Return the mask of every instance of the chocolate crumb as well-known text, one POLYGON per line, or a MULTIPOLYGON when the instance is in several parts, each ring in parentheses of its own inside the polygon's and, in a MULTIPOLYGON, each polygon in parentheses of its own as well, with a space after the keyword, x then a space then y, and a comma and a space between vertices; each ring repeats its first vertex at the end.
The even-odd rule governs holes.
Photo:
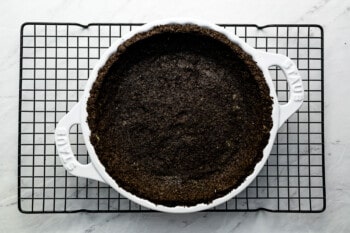
POLYGON ((91 132, 90 140, 101 162, 105 167, 108 174, 125 190, 149 201, 167 206, 191 206, 201 203, 210 203, 215 199, 223 196, 241 184, 248 175, 252 173, 256 164, 263 157, 263 150, 267 144, 272 126, 272 101, 262 72, 250 55, 218 32, 193 25, 173 25, 156 26, 148 32, 139 33, 123 43, 100 70, 91 90, 87 105, 88 122, 91 132))

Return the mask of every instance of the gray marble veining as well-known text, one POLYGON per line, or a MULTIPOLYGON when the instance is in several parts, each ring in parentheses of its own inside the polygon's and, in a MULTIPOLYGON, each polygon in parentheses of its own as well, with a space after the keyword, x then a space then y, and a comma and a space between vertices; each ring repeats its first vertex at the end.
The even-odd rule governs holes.
POLYGON ((92 1, 63 1, 49 2, 40 0, 36 1, 6 1, 0 2, 0 129, 0 153, 1 157, 0 168, 0 232, 125 232, 272 232, 350 232, 350 159, 349 152, 350 146, 349 99, 350 83, 349 78, 350 68, 348 64, 350 59, 350 2, 338 0, 312 0, 307 2, 300 0, 285 2, 275 0, 250 2, 241 0, 233 2, 227 0, 217 1, 187 1, 183 0, 168 2, 157 0, 144 2, 123 0, 118 2, 110 0, 103 4, 92 1), (20 25, 27 21, 67 21, 84 23, 97 22, 144 22, 172 16, 193 16, 220 23, 253 23, 261 25, 269 23, 310 23, 321 24, 325 31, 325 112, 327 207, 325 212, 318 214, 287 214, 260 212, 248 213, 201 213, 182 215, 176 215, 155 213, 137 214, 61 214, 29 215, 21 214, 17 209, 17 139, 19 40, 20 25))

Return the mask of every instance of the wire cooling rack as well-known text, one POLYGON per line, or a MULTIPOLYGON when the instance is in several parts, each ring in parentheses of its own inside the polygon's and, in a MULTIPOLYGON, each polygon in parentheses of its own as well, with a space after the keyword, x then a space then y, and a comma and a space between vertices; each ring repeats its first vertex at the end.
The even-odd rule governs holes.
MULTIPOLYGON (((118 38, 141 24, 97 24, 83 25, 71 23, 25 23, 21 29, 20 68, 19 109, 18 180, 18 205, 21 212, 30 213, 107 212, 130 212, 151 211, 128 200, 103 183, 69 175, 62 166, 57 156, 54 141, 54 131, 57 121, 66 114, 79 99, 86 83, 90 71, 103 52, 118 38)), ((325 208, 326 197, 325 190, 324 157, 323 94, 323 29, 317 25, 269 25, 261 27, 254 25, 238 25, 226 24, 222 26, 239 36, 252 46, 260 50, 288 55, 296 63, 302 76, 306 99, 300 110, 291 117, 280 129, 269 159, 259 175, 247 189, 231 200, 209 211, 249 211, 264 210, 276 212, 322 212, 325 208)), ((79 126, 72 126, 70 138, 73 150, 80 162, 85 163, 89 160, 79 126)), ((276 67, 271 67, 270 71, 272 75, 280 102, 288 102, 288 85, 281 71, 276 67)))

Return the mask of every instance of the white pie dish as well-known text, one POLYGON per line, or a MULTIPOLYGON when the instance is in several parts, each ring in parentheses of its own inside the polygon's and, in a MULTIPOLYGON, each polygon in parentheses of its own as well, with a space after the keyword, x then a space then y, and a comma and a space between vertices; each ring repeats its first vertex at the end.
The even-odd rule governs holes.
POLYGON ((65 169, 73 175, 101 181, 109 185, 122 195, 135 202, 148 208, 159 211, 175 213, 186 213, 199 211, 212 208, 231 199, 247 187, 256 177, 264 165, 270 153, 279 127, 301 106, 304 96, 302 81, 298 71, 294 63, 287 56, 259 51, 251 47, 238 37, 225 29, 214 24, 198 20, 178 18, 152 22, 139 27, 115 42, 104 54, 94 68, 90 75, 82 98, 59 122, 56 128, 55 134, 55 138, 59 156, 65 169), (87 104, 92 86, 98 76, 98 72, 105 64, 110 56, 117 51, 118 47, 125 41, 139 33, 147 31, 158 25, 166 25, 168 24, 192 24, 217 31, 242 48, 246 53, 250 54, 263 73, 267 84, 270 90, 270 95, 273 99, 272 112, 273 127, 271 128, 269 141, 264 149, 261 161, 257 163, 253 172, 236 188, 224 196, 216 199, 208 204, 201 203, 194 206, 180 206, 170 207, 153 203, 149 201, 134 195, 120 187, 110 175, 106 172, 104 167, 99 160, 93 147, 90 141, 90 129, 87 120, 88 115, 87 110, 87 104), (70 127, 75 124, 80 124, 91 162, 85 165, 78 162, 72 151, 69 140, 69 133, 70 127), (279 66, 284 73, 288 81, 290 90, 288 103, 284 105, 279 104, 273 83, 268 68, 273 65, 279 66))

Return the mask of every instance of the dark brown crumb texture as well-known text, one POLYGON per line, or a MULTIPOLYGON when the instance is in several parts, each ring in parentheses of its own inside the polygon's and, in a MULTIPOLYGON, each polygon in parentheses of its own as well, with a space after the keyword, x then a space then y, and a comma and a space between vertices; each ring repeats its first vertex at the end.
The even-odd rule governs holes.
POLYGON ((91 130, 91 142, 101 162, 105 167, 108 174, 124 189, 140 197, 161 205, 172 206, 182 205, 191 206, 200 203, 209 203, 216 198, 224 196, 234 188, 238 187, 254 169, 256 163, 260 161, 269 138, 269 132, 272 127, 272 102, 267 85, 261 71, 250 56, 220 33, 193 25, 174 25, 158 26, 147 32, 138 34, 123 43, 100 71, 91 91, 87 106, 88 116, 88 124, 91 130))

